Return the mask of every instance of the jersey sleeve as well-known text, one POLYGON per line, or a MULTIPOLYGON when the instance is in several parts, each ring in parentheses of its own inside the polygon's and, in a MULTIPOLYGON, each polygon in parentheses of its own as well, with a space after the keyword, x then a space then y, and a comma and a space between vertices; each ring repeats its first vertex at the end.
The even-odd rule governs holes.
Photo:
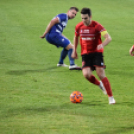
POLYGON ((106 31, 102 31, 101 34, 103 36, 109 32, 106 31))
POLYGON ((106 30, 102 25, 98 23, 96 26, 96 31, 100 33, 104 31, 106 31, 106 30))
POLYGON ((65 14, 58 14, 57 17, 59 20, 61 24, 62 21, 66 21, 67 17, 67 15, 65 14))
POLYGON ((79 35, 79 28, 76 24, 75 31, 75 36, 78 37, 79 35))

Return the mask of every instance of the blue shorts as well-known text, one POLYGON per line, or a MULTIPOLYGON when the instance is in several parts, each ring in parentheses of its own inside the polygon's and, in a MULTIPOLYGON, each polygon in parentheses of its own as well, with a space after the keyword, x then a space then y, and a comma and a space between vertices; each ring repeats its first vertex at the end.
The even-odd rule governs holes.
POLYGON ((45 37, 46 39, 49 43, 54 45, 58 47, 62 47, 66 48, 70 43, 70 41, 59 33, 47 33, 45 37))

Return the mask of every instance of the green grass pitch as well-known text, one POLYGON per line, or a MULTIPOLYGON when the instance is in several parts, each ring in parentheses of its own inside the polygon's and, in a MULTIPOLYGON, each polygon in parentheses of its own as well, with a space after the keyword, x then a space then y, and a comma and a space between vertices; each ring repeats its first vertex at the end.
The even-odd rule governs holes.
MULTIPOLYGON (((132 57, 128 54, 130 48, 134 43, 134 0, 128 0, 67 0, 69 1, 61 0, 1 0, 0 3, 0 134, 134 134, 134 57, 132 57), (114 105, 109 105, 107 96, 104 95, 98 87, 91 84, 87 81, 84 78, 81 71, 71 71, 67 68, 57 68, 56 64, 58 62, 60 53, 62 49, 58 49, 54 46, 39 38, 44 32, 50 20, 58 13, 66 13, 71 6, 77 6, 80 10, 84 7, 88 7, 92 9, 92 19, 101 23, 107 30, 112 37, 112 41, 109 45, 105 47, 104 55, 105 62, 107 66, 106 74, 111 84, 114 96, 117 103, 114 105), (76 90, 81 91, 84 97, 82 104, 74 104, 70 102, 69 97, 71 93, 76 90)), ((75 19, 69 21, 64 33, 69 38, 71 42, 73 42, 74 30, 76 24, 81 21, 80 13, 79 11, 75 19)), ((81 66, 80 46, 78 47, 79 59, 75 61, 77 65, 81 66)), ((68 56, 64 63, 69 64, 68 56)), ((95 76, 97 73, 93 72, 95 76)))

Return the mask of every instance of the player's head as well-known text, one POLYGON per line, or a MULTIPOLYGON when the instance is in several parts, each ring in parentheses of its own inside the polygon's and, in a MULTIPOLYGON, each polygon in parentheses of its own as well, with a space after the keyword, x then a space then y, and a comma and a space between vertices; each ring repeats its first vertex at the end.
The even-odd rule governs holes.
POLYGON ((81 11, 81 17, 83 22, 87 27, 91 22, 91 10, 88 8, 83 8, 81 11))
POLYGON ((70 7, 69 12, 68 10, 67 14, 69 18, 69 19, 73 19, 76 15, 79 10, 77 7, 70 7))

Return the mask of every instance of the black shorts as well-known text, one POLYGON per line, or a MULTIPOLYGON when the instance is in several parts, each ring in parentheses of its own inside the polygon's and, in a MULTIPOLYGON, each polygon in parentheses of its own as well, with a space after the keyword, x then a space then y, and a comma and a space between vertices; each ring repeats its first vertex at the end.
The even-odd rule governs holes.
POLYGON ((82 69, 86 67, 89 67, 93 70, 95 70, 96 65, 97 67, 101 67, 105 68, 106 66, 104 64, 103 54, 101 53, 95 52, 97 53, 93 53, 82 55, 82 69))

